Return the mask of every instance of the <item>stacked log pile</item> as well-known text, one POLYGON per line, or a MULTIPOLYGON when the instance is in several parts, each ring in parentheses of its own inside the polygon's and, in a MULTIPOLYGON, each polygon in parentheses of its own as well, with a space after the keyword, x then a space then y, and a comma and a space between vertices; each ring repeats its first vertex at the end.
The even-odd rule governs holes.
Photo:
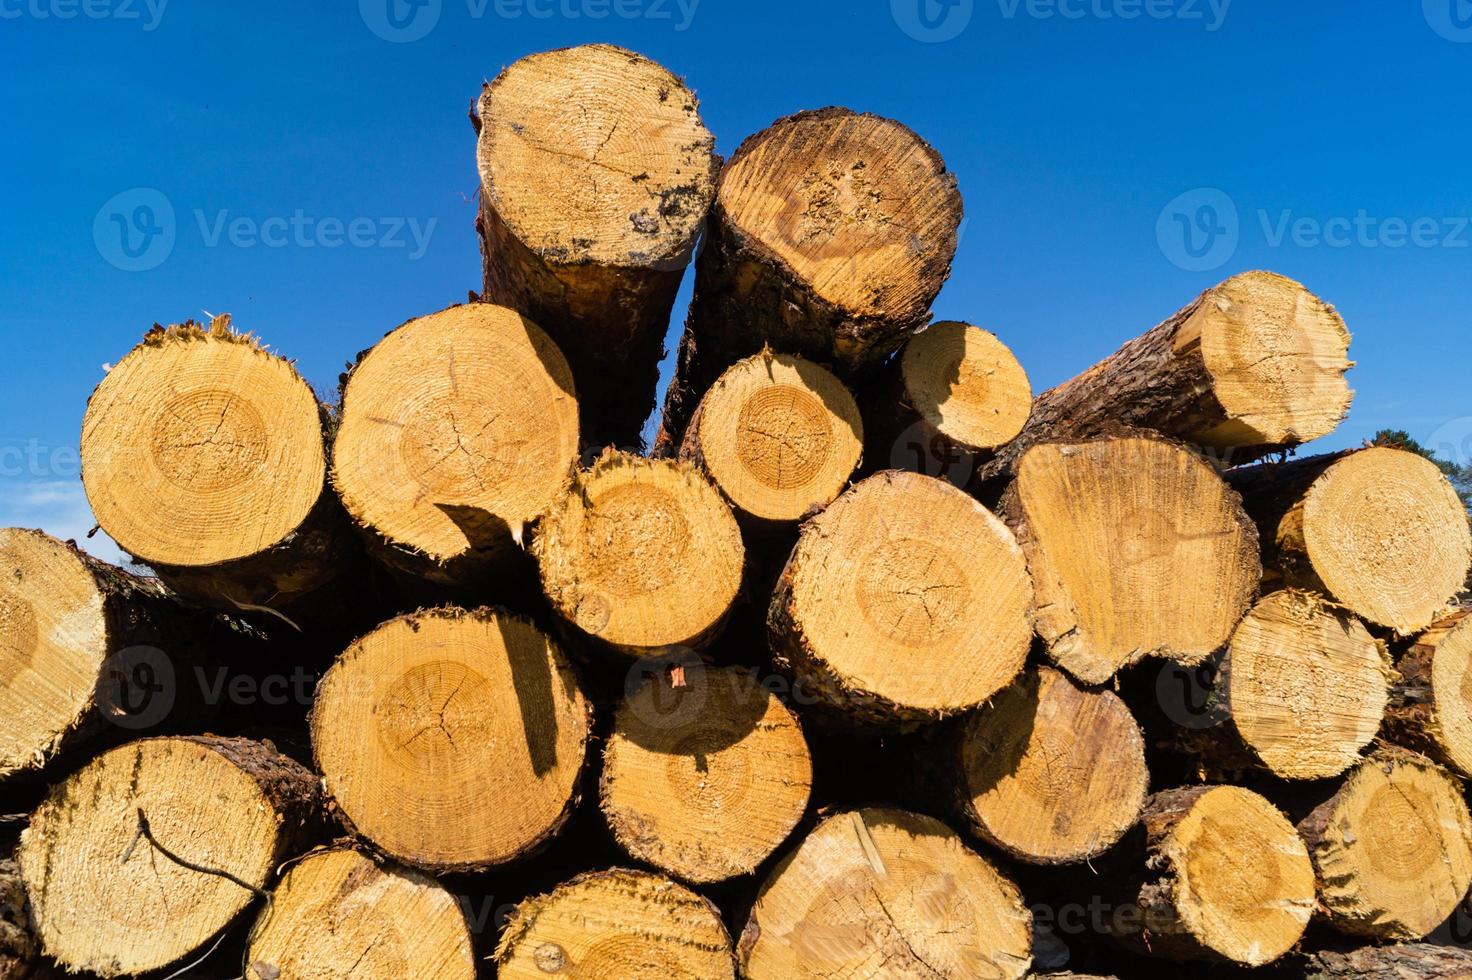
POLYGON ((321 405, 291 363, 223 318, 152 329, 92 393, 82 433, 83 482, 100 526, 154 574, 124 573, 34 530, 0 529, 0 814, 0 950, 0 976, 328 978, 939 978, 1267 976, 1472 977, 1472 955, 1455 947, 1472 877, 1472 619, 1454 606, 1472 565, 1472 534, 1460 500, 1431 461, 1391 446, 1286 458, 1339 425, 1350 406, 1347 328, 1334 308, 1292 279, 1250 271, 1216 285, 1102 362, 1039 396, 1002 338, 964 322, 927 323, 956 248, 962 201, 939 153, 899 122, 832 107, 779 119, 720 164, 691 90, 657 63, 604 44, 526 57, 486 86, 476 106, 484 291, 391 330, 343 375, 337 404, 321 405), (692 259, 697 279, 655 445, 641 447, 675 289, 692 259), (1169 687, 1203 680, 1187 712, 1169 687))

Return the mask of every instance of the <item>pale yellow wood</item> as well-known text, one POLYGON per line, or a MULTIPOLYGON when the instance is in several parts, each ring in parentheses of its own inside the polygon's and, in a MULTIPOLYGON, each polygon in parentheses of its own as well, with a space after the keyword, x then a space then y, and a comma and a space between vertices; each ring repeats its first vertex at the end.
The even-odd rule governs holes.
POLYGON ((992 449, 1016 438, 1029 417, 1033 392, 1026 373, 1009 348, 992 333, 964 323, 945 321, 934 324, 909 341, 901 356, 901 371, 908 404, 934 429, 961 446, 972 449, 992 449))

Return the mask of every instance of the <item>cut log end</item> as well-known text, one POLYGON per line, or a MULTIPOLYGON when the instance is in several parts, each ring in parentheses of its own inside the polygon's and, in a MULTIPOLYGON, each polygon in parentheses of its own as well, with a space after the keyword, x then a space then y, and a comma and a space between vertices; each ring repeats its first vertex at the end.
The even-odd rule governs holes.
POLYGON ((730 936, 710 902, 668 879, 644 872, 619 869, 585 874, 564 883, 548 894, 524 901, 515 909, 494 955, 501 980, 544 980, 549 976, 574 976, 600 980, 668 980, 674 976, 730 980, 735 976, 730 936))
POLYGON ((947 321, 934 324, 908 342, 901 357, 900 367, 906 402, 932 428, 959 446, 973 450, 991 450, 1013 439, 1022 429, 1031 411, 1032 391, 1027 375, 1009 348, 990 332, 962 323, 947 321))
POLYGON ((1033 591, 1020 547, 1004 524, 978 502, 945 482, 916 474, 888 470, 861 482, 805 526, 773 598, 768 618, 775 652, 813 695, 877 722, 920 722, 977 706, 1014 679, 1022 668, 1032 637, 1033 591))
POLYGON ((1320 899, 1328 924, 1343 933, 1380 940, 1417 940, 1427 935, 1449 916, 1472 886, 1472 821, 1458 780, 1426 758, 1397 748, 1382 748, 1354 770, 1339 791, 1300 824, 1299 831, 1308 842, 1320 883, 1320 899))
POLYGON ((67 733, 80 723, 94 702, 99 673, 110 652, 104 597, 83 560, 68 546, 40 532, 0 528, 0 778, 45 763, 67 733))
POLYGON ((1023 457, 1012 498, 1004 503, 1027 553, 1038 597, 1038 629, 1055 661, 1084 683, 1103 683, 1124 667, 1152 653, 1185 664, 1196 664, 1225 645, 1255 595, 1262 575, 1257 535, 1238 498, 1207 463, 1184 449, 1155 438, 1132 437, 1037 445, 1023 457))
POLYGON ((985 708, 968 719, 961 728, 959 787, 963 811, 977 834, 1017 859, 1038 864, 1065 864, 1089 860, 1113 846, 1138 818, 1149 786, 1142 733, 1124 703, 1112 692, 1083 690, 1057 671, 1042 667, 1003 691, 985 708))
POLYGON ((1235 276, 1211 290, 1177 337, 1177 347, 1199 340, 1202 359, 1225 417, 1216 427, 1193 434, 1200 442, 1211 446, 1296 445, 1331 433, 1347 414, 1352 398, 1345 375, 1353 364, 1347 359, 1350 335, 1340 315, 1299 283, 1274 273, 1255 271, 1235 276))
POLYGON ((1367 619, 1405 635, 1428 627, 1463 587, 1472 561, 1472 535, 1465 508, 1447 479, 1433 463, 1413 452, 1376 446, 1347 455, 1332 464, 1310 487, 1301 504, 1301 542, 1313 573, 1331 595, 1367 619))
POLYGON ((1472 777, 1472 612, 1460 611, 1419 636, 1396 664, 1397 677, 1386 730, 1391 738, 1441 761, 1464 777, 1472 777))
POLYGON ((857 465, 863 448, 862 424, 858 408, 848 389, 826 369, 794 356, 764 353, 743 360, 727 370, 705 396, 687 432, 680 456, 698 461, 738 512, 769 522, 794 522, 838 497, 857 465))
POLYGON ((253 556, 282 542, 302 526, 323 493, 327 463, 316 396, 287 360, 266 352, 249 337, 230 333, 227 328, 203 330, 192 324, 154 332, 110 371, 88 403, 81 440, 84 488, 98 523, 123 549, 148 565, 200 568, 253 556))
POLYGON ((945 276, 956 247, 962 205, 953 180, 937 153, 907 127, 887 119, 840 108, 801 113, 781 120, 740 146, 722 176, 717 197, 718 209, 739 233, 772 255, 821 300, 853 317, 923 322, 930 301, 945 276))
POLYGON ((333 457, 333 481, 350 515, 389 551, 419 555, 428 577, 462 578, 472 567, 480 569, 517 550, 513 535, 548 509, 567 486, 578 455, 578 408, 571 372, 559 349, 539 327, 510 310, 487 303, 451 308, 404 324, 367 353, 348 376, 333 457))
POLYGON ((44 951, 72 970, 88 970, 108 977, 144 973, 174 964, 204 946, 255 899, 252 892, 227 878, 190 869, 166 856, 158 845, 185 861, 227 873, 259 890, 279 863, 300 845, 317 805, 316 779, 305 769, 257 743, 213 738, 169 738, 140 741, 105 753, 52 790, 23 835, 19 858, 44 951), (148 837, 141 832, 140 812, 147 823, 148 837))
POLYGON ((875 964, 885 964, 878 972, 888 976, 1021 978, 1029 973, 1032 918, 1017 888, 985 859, 965 847, 955 833, 933 818, 895 810, 868 809, 829 816, 780 864, 762 888, 737 948, 743 976, 756 980, 782 980, 799 977, 828 980, 877 974, 875 964))
POLYGON ((806 741, 794 715, 753 673, 741 668, 699 668, 686 671, 684 687, 670 689, 662 676, 652 677, 620 707, 606 750, 601 788, 602 808, 617 840, 630 854, 687 881, 704 884, 751 872, 783 842, 804 814, 812 779, 812 765, 806 741))
POLYGON ((481 870, 524 856, 549 841, 563 825, 572 806, 589 736, 589 709, 569 663, 551 641, 528 621, 493 609, 469 613, 446 609, 419 613, 389 621, 348 649, 320 682, 311 720, 314 755, 328 791, 347 826, 381 851, 406 864, 435 871, 481 870))
POLYGON ((1234 634, 1223 671, 1227 705, 1239 736, 1270 771, 1284 779, 1315 779, 1336 776, 1352 766, 1379 730, 1388 700, 1389 663, 1385 652, 1355 616, 1332 606, 1318 594, 1286 590, 1269 595, 1253 608, 1234 634))
POLYGON ((481 125, 478 158, 487 203, 522 244, 554 266, 589 264, 629 268, 684 267, 715 189, 714 138, 700 120, 695 96, 676 76, 651 60, 609 44, 593 44, 535 54, 517 61, 486 87, 479 102, 481 125))
POLYGON ((574 479, 573 488, 541 523, 532 547, 539 560, 544 588, 555 609, 582 631, 615 648, 633 653, 660 652, 673 645, 698 646, 711 638, 723 622, 739 590, 745 561, 740 531, 728 505, 700 472, 688 464, 611 452, 574 479))
POLYGON ((316 852, 290 866, 253 930, 247 950, 245 980, 277 980, 294 977, 421 977, 427 980, 475 980, 476 964, 470 931, 456 898, 428 877, 383 866, 355 850, 340 847, 316 852))

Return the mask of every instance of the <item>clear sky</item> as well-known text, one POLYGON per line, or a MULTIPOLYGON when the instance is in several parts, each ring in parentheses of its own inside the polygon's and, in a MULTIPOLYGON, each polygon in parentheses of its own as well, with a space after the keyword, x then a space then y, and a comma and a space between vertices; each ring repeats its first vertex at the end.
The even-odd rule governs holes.
POLYGON ((1204 287, 1244 268, 1266 267, 1299 279, 1342 310, 1354 334, 1356 402, 1350 419, 1322 448, 1354 445, 1380 427, 1399 427, 1467 462, 1471 446, 1472 133, 1466 106, 1472 71, 1472 5, 1465 0, 942 0, 356 0, 232 3, 203 0, 0 0, 0 90, 3 94, 0 212, 0 520, 77 536, 90 526, 74 453, 87 394, 150 324, 227 311, 293 359, 319 391, 331 391, 345 362, 402 321, 461 300, 480 284, 473 201, 477 181, 467 108, 483 81, 520 55, 600 39, 642 51, 690 81, 723 154, 780 115, 835 103, 899 118, 935 144, 958 177, 968 215, 953 272, 934 312, 992 328, 1017 352, 1038 390, 1064 380, 1177 309, 1204 287))

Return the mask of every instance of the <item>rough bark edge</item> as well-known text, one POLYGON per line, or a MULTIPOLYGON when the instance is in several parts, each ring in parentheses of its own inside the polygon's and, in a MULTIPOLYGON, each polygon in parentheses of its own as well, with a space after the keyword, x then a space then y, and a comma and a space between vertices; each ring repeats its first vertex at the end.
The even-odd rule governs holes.
POLYGON ((1419 943, 1381 947, 1367 947, 1349 952, 1323 951, 1307 956, 1303 964, 1305 980, 1412 980, 1417 977, 1426 980, 1465 980, 1472 975, 1472 952, 1458 948, 1419 943))
POLYGON ((1472 609, 1463 609, 1436 623, 1412 643, 1396 664, 1382 733, 1387 739, 1431 759, 1464 779, 1472 778, 1472 770, 1455 762, 1444 744, 1443 733, 1437 712, 1432 681, 1433 665, 1440 643, 1472 615, 1472 609))

